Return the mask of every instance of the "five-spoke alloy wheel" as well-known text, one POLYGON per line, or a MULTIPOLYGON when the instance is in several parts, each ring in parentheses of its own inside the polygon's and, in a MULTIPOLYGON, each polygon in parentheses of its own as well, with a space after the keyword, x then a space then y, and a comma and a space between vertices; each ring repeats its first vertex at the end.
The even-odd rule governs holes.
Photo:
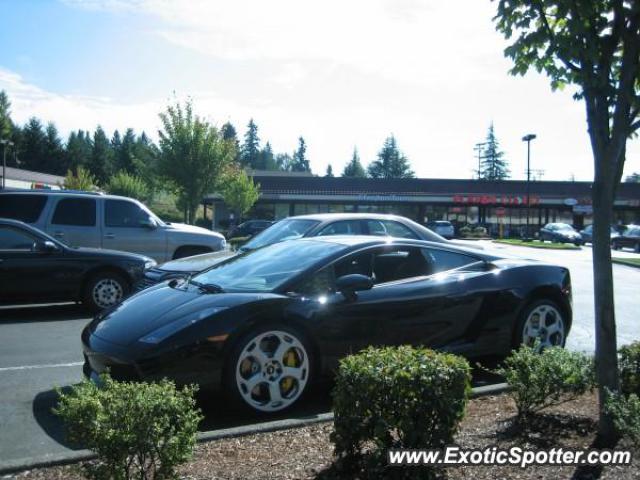
POLYGON ((556 346, 564 347, 566 337, 566 330, 567 326, 560 309, 553 301, 547 300, 540 300, 531 304, 526 308, 521 316, 519 342, 532 347, 538 340, 540 348, 556 346))
POLYGON ((249 407, 262 412, 276 412, 288 408, 296 402, 304 391, 310 379, 311 361, 308 348, 301 335, 288 328, 274 327, 275 328, 251 333, 238 343, 234 357, 231 363, 233 367, 233 381, 237 393, 249 407))

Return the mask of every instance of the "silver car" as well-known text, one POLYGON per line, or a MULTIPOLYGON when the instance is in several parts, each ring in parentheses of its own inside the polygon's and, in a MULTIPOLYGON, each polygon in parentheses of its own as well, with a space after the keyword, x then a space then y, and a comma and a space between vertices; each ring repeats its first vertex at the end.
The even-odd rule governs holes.
POLYGON ((221 234, 199 227, 182 224, 164 222, 139 201, 125 197, 82 192, 58 191, 5 191, 0 193, 0 217, 23 221, 43 231, 70 246, 111 249, 141 254, 152 258, 160 263, 173 259, 221 250, 226 247, 226 240, 221 234))

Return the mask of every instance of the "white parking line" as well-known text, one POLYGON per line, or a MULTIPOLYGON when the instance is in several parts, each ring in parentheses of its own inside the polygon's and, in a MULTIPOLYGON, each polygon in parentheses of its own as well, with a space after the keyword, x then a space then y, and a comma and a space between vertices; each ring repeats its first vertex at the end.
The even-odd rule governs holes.
POLYGON ((41 365, 32 365, 9 367, 0 367, 0 372, 9 371, 29 370, 34 369, 52 368, 67 367, 71 367, 83 365, 83 362, 72 362, 70 363, 57 364, 41 365))

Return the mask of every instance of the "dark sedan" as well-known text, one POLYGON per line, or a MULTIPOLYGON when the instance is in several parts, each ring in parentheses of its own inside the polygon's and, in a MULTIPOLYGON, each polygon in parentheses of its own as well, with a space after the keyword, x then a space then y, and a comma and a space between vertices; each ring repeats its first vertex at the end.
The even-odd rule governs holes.
POLYGON ((117 303, 129 293, 133 284, 141 278, 145 269, 155 265, 155 260, 140 255, 108 250, 83 248, 71 248, 35 228, 18 221, 0 218, 0 304, 41 303, 71 301, 82 301, 89 309, 96 310, 112 306, 117 303))
POLYGON ((549 223, 542 228, 539 233, 540 240, 545 241, 550 241, 556 243, 572 243, 578 246, 584 244, 582 237, 572 226, 564 223, 549 223))
POLYGON ((227 236, 228 239, 235 238, 251 237, 256 235, 272 225, 274 222, 266 220, 249 220, 229 229, 227 236))
MULTIPOLYGON (((383 214, 333 213, 296 216, 282 219, 254 237, 240 248, 240 252, 245 252, 283 241, 306 237, 341 235, 362 235, 389 236, 401 238, 424 240, 442 243, 451 244, 450 242, 438 234, 411 220, 401 216, 383 214)), ((142 289, 162 281, 180 276, 192 275, 211 267, 222 260, 233 255, 233 252, 224 251, 204 254, 165 263, 146 272, 144 280, 138 285, 138 289, 142 289)), ((473 245, 473 248, 482 248, 473 245)))
POLYGON ((92 377, 109 369, 115 378, 132 380, 170 378, 180 384, 196 382, 203 386, 222 387, 236 402, 264 412, 279 411, 292 405, 315 379, 334 371, 340 358, 370 345, 423 345, 472 357, 493 354, 504 355, 521 343, 533 344, 538 338, 542 345, 564 345, 572 320, 570 273, 566 268, 527 260, 507 258, 433 242, 405 239, 335 236, 281 242, 231 258, 190 279, 178 279, 146 289, 95 318, 82 332, 86 375, 92 377))
MULTIPOLYGON (((589 225, 579 232, 582 238, 585 243, 592 243, 593 233, 593 225, 589 225)), ((610 238, 612 239, 619 236, 618 228, 614 226, 610 226, 610 238)))
POLYGON ((630 225, 625 228, 621 235, 611 239, 612 249, 619 250, 623 248, 632 248, 636 253, 640 253, 640 226, 630 225))

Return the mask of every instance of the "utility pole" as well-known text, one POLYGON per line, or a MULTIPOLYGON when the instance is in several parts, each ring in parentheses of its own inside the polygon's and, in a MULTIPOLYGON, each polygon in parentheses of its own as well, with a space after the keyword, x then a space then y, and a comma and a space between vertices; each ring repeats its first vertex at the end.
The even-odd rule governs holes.
POLYGON ((6 151, 8 146, 14 146, 14 143, 6 139, 2 140, 0 140, 0 144, 4 145, 3 146, 3 162, 2 169, 3 167, 2 174, 2 189, 6 189, 6 151))
POLYGON ((526 240, 530 239, 530 175, 531 171, 530 164, 530 142, 536 138, 536 134, 526 134, 521 140, 527 142, 527 170, 526 193, 526 240))

